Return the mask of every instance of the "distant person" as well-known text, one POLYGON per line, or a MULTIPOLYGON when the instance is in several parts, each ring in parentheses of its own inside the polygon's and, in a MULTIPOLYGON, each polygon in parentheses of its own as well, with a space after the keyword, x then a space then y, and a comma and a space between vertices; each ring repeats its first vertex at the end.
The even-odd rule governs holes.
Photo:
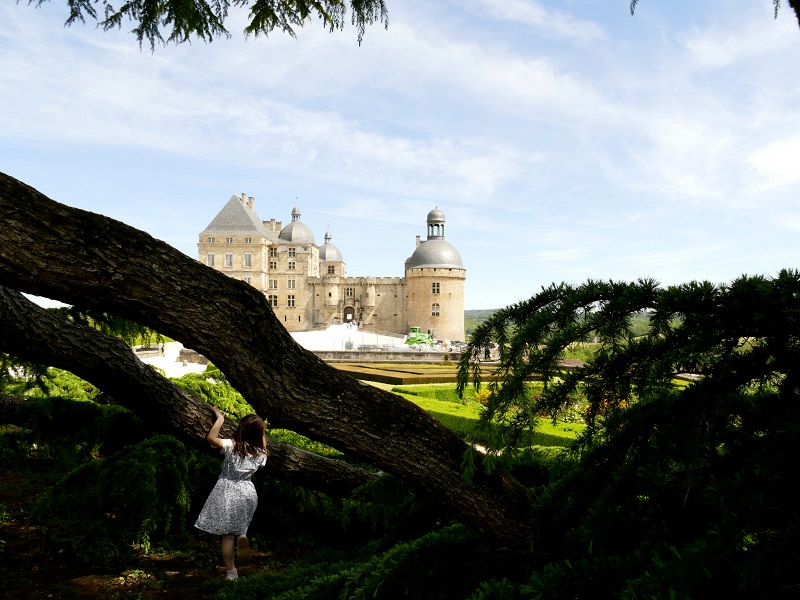
POLYGON ((248 560, 250 552, 247 532, 258 503, 257 493, 250 478, 267 460, 267 453, 264 422, 258 415, 250 414, 241 419, 232 440, 218 437, 225 415, 216 407, 211 407, 216 419, 206 437, 209 444, 220 449, 224 455, 221 472, 196 521, 195 527, 209 533, 222 536, 222 554, 227 579, 239 579, 234 558, 234 545, 236 545, 240 562, 248 560))

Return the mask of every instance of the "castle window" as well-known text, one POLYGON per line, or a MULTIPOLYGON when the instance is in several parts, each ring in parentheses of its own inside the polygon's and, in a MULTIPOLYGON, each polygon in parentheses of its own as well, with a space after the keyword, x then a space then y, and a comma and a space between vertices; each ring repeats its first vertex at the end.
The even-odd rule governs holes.
POLYGON ((440 305, 437 303, 433 303, 432 307, 431 316, 440 316, 440 305))
POLYGON ((296 287, 296 281, 294 277, 288 278, 287 285, 288 289, 295 289, 296 287))
POLYGON ((213 237, 208 237, 207 240, 208 243, 215 243, 215 238, 213 237))
POLYGON ((243 277, 243 281, 249 284, 251 283, 251 275, 249 274, 245 274, 243 277))
POLYGON ((287 296, 287 307, 291 308, 295 307, 295 295, 291 294, 287 296))
POLYGON ((438 282, 433 282, 432 285, 432 294, 439 294, 440 292, 440 283, 438 282))
POLYGON ((231 253, 225 253, 225 267, 232 267, 233 265, 233 254, 231 253))
POLYGON ((225 241, 226 244, 233 244, 233 240, 234 241, 232 237, 227 237, 225 241))
POLYGON ((345 296, 349 298, 350 298, 354 297, 354 288, 352 287, 349 287, 345 288, 345 296))
POLYGON ((295 258, 296 256, 296 248, 294 247, 289 247, 288 250, 288 257, 291 258, 295 258))
POLYGON ((246 267, 251 267, 252 265, 252 254, 249 252, 245 252, 243 258, 243 266, 246 267))
POLYGON ((273 258, 278 256, 277 248, 273 246, 272 245, 269 249, 269 257, 273 258))
POLYGON ((296 262, 294 261, 288 261, 288 263, 287 268, 290 270, 294 270, 296 267, 296 262))
POLYGON ((331 275, 335 274, 335 267, 332 265, 328 265, 327 268, 327 272, 330 276, 331 275))
POLYGON ((271 279, 270 281, 269 279, 269 289, 278 289, 278 280, 271 279))
POLYGON ((278 306, 278 299, 277 295, 269 295, 268 298, 268 302, 270 307, 277 308, 278 306))
POLYGON ((277 261, 270 261, 269 264, 269 269, 272 270, 277 270, 277 261))
POLYGON ((244 239, 244 243, 247 244, 251 244, 252 242, 252 238, 250 237, 245 237, 244 239))
POLYGON ((207 256, 207 266, 214 267, 214 254, 212 253, 208 253, 207 256))

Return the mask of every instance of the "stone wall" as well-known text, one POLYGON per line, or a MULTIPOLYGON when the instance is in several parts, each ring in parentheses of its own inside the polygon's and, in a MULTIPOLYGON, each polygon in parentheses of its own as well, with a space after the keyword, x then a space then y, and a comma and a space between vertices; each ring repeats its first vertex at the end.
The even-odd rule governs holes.
POLYGON ((366 363, 388 363, 392 362, 403 363, 439 363, 448 361, 457 362, 460 354, 454 352, 412 351, 380 350, 357 350, 347 351, 313 351, 319 358, 328 363, 343 362, 366 363))

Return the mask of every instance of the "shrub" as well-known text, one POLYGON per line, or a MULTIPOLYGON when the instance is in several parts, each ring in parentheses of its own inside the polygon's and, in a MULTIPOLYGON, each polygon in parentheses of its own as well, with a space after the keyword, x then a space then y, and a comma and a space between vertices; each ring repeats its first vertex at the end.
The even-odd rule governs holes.
POLYGON ((107 568, 118 566, 134 544, 146 551, 154 541, 185 536, 187 517, 197 492, 196 485, 197 455, 172 437, 159 435, 125 448, 103 461, 90 461, 70 472, 39 500, 32 511, 33 518, 41 524, 48 534, 50 552, 57 553, 67 551, 91 566, 107 568))

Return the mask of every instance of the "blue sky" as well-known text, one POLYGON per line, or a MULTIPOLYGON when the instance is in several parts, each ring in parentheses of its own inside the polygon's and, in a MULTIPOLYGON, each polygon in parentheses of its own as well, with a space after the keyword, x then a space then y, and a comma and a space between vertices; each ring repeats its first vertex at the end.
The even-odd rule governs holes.
POLYGON ((349 275, 400 276, 417 234, 426 237, 426 213, 435 206, 446 212, 446 238, 459 250, 467 270, 465 309, 498 308, 527 298, 553 282, 653 278, 665 285, 697 280, 728 282, 744 273, 774 275, 782 268, 798 268, 800 221, 800 31, 787 4, 774 20, 771 0, 713 0, 641 0, 633 18, 627 0, 482 0, 446 1, 388 0, 390 27, 372 26, 359 48, 353 27, 331 34, 314 22, 293 38, 277 33, 267 38, 243 39, 244 15, 234 11, 229 26, 233 38, 141 50, 127 30, 104 33, 91 23, 65 28, 66 0, 53 0, 38 9, 8 1, 0 6, 0 169, 60 202, 124 220, 196 258, 198 235, 234 193, 254 196, 259 217, 289 222, 295 204, 321 244, 327 230, 344 256, 349 275))

